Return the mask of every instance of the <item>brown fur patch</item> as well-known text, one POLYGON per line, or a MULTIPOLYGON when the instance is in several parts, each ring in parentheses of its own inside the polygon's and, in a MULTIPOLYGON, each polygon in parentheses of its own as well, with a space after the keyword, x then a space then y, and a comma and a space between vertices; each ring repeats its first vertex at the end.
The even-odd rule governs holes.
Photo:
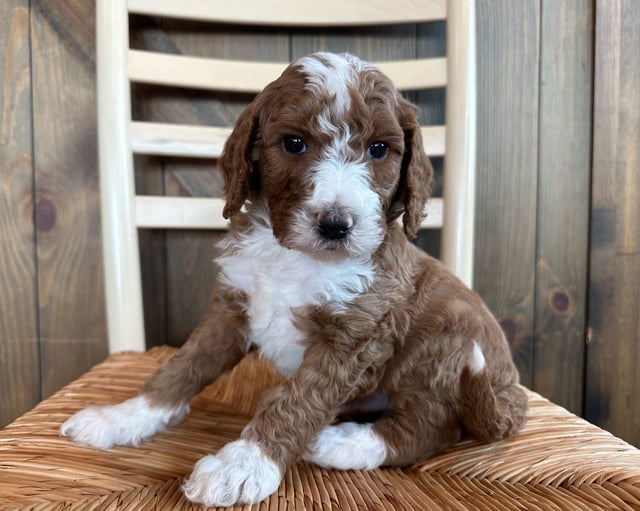
MULTIPOLYGON (((443 267, 441 263, 420 251, 406 239, 414 236, 420 226, 432 176, 432 168, 424 152, 414 106, 401 98, 388 79, 376 70, 364 70, 351 91, 351 109, 341 118, 353 134, 348 146, 355 155, 361 155, 372 142, 384 139, 390 148, 387 158, 368 162, 371 188, 377 193, 384 208, 384 240, 371 259, 376 272, 373 284, 353 301, 337 309, 330 303, 295 309, 295 326, 304 335, 305 357, 296 373, 266 396, 242 436, 258 442, 265 452, 283 468, 297 459, 317 433, 360 398, 366 402, 374 392, 387 398, 386 411, 373 425, 391 449, 387 464, 406 465, 449 446, 459 438, 463 427, 485 440, 510 436, 523 425, 526 403, 504 334, 480 298, 443 267), (487 365, 478 375, 468 370, 474 340, 482 349, 487 365), (404 212, 404 233, 394 220, 404 212)), ((238 239, 253 228, 252 221, 265 221, 239 212, 246 200, 265 207, 275 236, 283 245, 287 238, 292 211, 310 194, 311 170, 332 135, 321 132, 315 119, 332 104, 332 96, 309 93, 302 71, 294 65, 262 92, 239 118, 220 164, 225 179, 226 217, 231 217, 230 237, 238 239), (283 150, 282 141, 286 135, 302 136, 309 146, 303 154, 292 155, 283 150)), ((207 315, 179 353, 150 380, 143 391, 156 404, 171 406, 188 400, 209 382, 238 361, 246 350, 248 329, 247 302, 260 297, 247 296, 218 284, 207 315)))
POLYGON ((152 405, 172 408, 189 401, 207 385, 223 373, 233 368, 242 358, 246 352, 247 318, 245 312, 247 297, 242 293, 218 285, 213 295, 207 312, 187 341, 170 361, 166 363, 145 385, 142 392, 149 400, 152 405))

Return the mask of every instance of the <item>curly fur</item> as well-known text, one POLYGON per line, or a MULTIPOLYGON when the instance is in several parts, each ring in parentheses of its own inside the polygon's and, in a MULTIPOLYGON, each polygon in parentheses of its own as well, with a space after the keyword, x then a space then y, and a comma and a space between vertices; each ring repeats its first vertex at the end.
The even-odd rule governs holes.
MULTIPOLYGON (((199 464, 186 485, 188 496, 207 505, 256 502, 274 490, 287 467, 302 457, 336 468, 374 468, 379 465, 405 466, 454 444, 465 430, 486 441, 513 436, 523 425, 527 403, 502 330, 480 298, 435 260, 410 243, 421 223, 433 173, 424 149, 414 106, 401 97, 387 78, 372 66, 349 55, 315 54, 292 64, 241 113, 219 164, 225 181, 226 215, 232 228, 221 246, 220 275, 208 312, 181 350, 146 385, 140 394, 151 409, 180 410, 206 385, 235 365, 252 346, 271 359, 288 379, 266 394, 239 441, 199 464), (336 450, 364 443, 367 457, 335 455, 336 450), (384 143, 387 152, 370 152, 375 143, 384 143), (367 416, 370 424, 358 427, 353 420, 367 416), (295 151, 285 143, 291 136, 298 142, 295 151), (335 425, 348 417, 347 426, 335 425), (335 224, 327 229, 326 218, 335 224)), ((84 430, 96 426, 102 431, 119 427, 107 421, 119 414, 99 414, 101 425, 74 424, 84 430)), ((62 430, 74 438, 74 427, 62 430)))

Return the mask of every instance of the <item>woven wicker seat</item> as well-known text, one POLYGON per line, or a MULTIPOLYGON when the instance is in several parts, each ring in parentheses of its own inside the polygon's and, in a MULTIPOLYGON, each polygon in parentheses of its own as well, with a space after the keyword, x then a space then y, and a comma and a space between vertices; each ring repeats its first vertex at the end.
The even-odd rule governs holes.
MULTIPOLYGON (((114 355, 10 425, 0 432, 0 510, 194 509, 182 495, 179 486, 197 459, 238 436, 264 388, 279 381, 274 371, 264 362, 250 355, 233 372, 205 390, 192 404, 192 412, 185 421, 138 448, 116 448, 103 452, 79 447, 58 436, 59 425, 71 414, 87 404, 110 404, 134 395, 148 377, 176 351, 165 347, 142 353, 122 353, 114 355)), ((484 445, 468 439, 453 449, 410 468, 344 472, 324 470, 301 462, 288 471, 276 495, 250 509, 345 509, 510 510, 525 509, 548 510, 640 509, 640 451, 619 439, 577 417, 528 390, 530 409, 525 430, 513 440, 484 445)))

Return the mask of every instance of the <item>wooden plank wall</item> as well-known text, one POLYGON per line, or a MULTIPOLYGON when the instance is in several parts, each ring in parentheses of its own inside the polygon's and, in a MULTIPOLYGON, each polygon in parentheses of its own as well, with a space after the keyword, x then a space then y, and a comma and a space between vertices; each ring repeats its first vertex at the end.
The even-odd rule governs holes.
MULTIPOLYGON (((476 287, 498 317, 508 337, 524 383, 640 446, 640 401, 634 369, 640 361, 637 348, 639 288, 638 162, 640 21, 633 0, 598 1, 594 4, 578 0, 478 0, 479 116, 476 287)), ((0 5, 0 61, 2 77, 0 144, 0 280, 0 425, 6 423, 107 355, 101 266, 95 128, 94 6, 91 0, 7 0, 0 5)), ((443 25, 399 27, 390 31, 308 31, 225 29, 184 22, 134 17, 133 45, 183 53, 283 61, 320 48, 352 51, 368 59, 443 54, 443 25)), ((218 233, 150 231, 141 235, 148 344, 182 343, 204 309, 216 270, 212 263, 218 233)), ((169 96, 161 88, 134 87, 135 118, 229 125, 250 98, 242 95, 222 98, 188 90, 169 96)), ((137 187, 148 192, 178 195, 219 195, 221 183, 210 162, 150 158, 138 158, 137 187)), ((443 93, 438 91, 411 96, 420 105, 424 122, 442 122, 443 93)), ((438 234, 423 233, 419 245, 437 253, 438 234)))
POLYGON ((0 276, 2 284, 0 295, 0 424, 5 424, 105 357, 107 350, 101 262, 96 154, 94 38, 94 3, 81 0, 68 1, 12 0, 0 4, 0 60, 2 79, 0 145, 0 188, 2 219, 0 223, 0 276))
POLYGON ((106 354, 104 340, 106 335, 103 280, 101 273, 101 254, 98 177, 97 169, 94 20, 94 4, 81 0, 67 1, 31 0, 31 56, 33 125, 34 213, 36 232, 36 251, 41 377, 40 387, 45 398, 66 382, 70 375, 77 376, 87 367, 103 359, 106 354))
POLYGON ((476 231, 476 287, 498 317, 511 343, 523 382, 577 413, 582 411, 584 373, 590 182, 593 12, 580 0, 560 2, 504 1, 490 0, 479 4, 478 36, 482 46, 478 56, 479 79, 478 212, 476 231))
POLYGON ((38 319, 34 227, 32 219, 33 195, 30 55, 29 20, 29 4, 27 0, 13 0, 0 4, 0 69, 2 73, 2 92, 0 99, 1 124, 0 129, 0 230, 0 345, 0 426, 38 402, 41 395, 39 381, 38 319))
POLYGON ((591 243, 591 266, 589 280, 590 341, 587 352, 587 368, 585 416, 637 444, 640 437, 640 378, 637 367, 640 360, 640 71, 640 9, 635 1, 616 0, 609 2, 598 2, 596 16, 596 52, 595 69, 591 243))
POLYGON ((586 9, 584 0, 573 0, 561 2, 546 1, 541 4, 540 32, 539 121, 536 233, 536 270, 534 315, 533 387, 576 413, 582 411, 583 387, 571 383, 584 380, 587 288, 590 186, 592 113, 593 10, 586 9))

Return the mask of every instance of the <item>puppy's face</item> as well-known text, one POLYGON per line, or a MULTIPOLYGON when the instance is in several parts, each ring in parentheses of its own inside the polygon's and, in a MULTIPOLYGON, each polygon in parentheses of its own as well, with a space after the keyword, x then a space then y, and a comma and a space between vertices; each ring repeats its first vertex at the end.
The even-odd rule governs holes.
POLYGON ((389 223, 403 213, 406 233, 414 236, 422 218, 422 212, 429 190, 431 167, 424 153, 414 108, 399 95, 389 80, 376 69, 352 56, 322 53, 302 58, 288 67, 280 78, 268 86, 241 115, 228 142, 220 165, 225 177, 226 218, 237 213, 245 200, 266 202, 274 234, 282 245, 323 258, 339 258, 365 256, 375 252, 384 238, 389 223))

